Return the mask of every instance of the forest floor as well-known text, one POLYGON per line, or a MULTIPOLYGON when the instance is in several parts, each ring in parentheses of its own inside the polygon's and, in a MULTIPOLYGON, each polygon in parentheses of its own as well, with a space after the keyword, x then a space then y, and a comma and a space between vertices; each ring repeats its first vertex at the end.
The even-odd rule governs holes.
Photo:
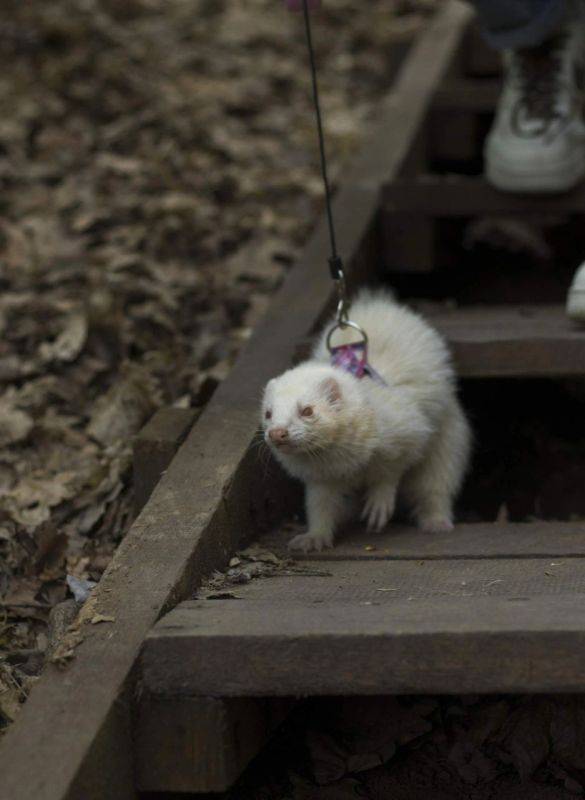
MULTIPOLYGON (((202 406, 226 374, 286 270, 290 268, 322 204, 302 21, 275 0, 74 0, 5 0, 0 15, 0 552, 0 731, 15 717, 51 650, 51 610, 72 594, 81 599, 98 580, 132 520, 131 439, 159 406, 202 406)), ((388 89, 397 43, 412 39, 438 0, 335 0, 316 16, 315 27, 326 129, 334 183, 361 136, 379 97, 388 89)))
POLYGON ((433 697, 320 698, 304 702, 283 727, 224 800, 405 800, 568 800, 585 794, 585 704, 580 697, 491 696, 433 697))

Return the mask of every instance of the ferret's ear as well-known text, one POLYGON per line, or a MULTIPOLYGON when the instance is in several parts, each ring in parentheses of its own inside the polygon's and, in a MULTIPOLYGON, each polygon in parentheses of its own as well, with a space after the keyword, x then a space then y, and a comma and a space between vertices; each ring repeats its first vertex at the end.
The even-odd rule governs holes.
POLYGON ((339 384, 335 378, 329 377, 324 380, 319 386, 320 394, 326 398, 331 404, 339 403, 342 397, 341 388, 339 384))

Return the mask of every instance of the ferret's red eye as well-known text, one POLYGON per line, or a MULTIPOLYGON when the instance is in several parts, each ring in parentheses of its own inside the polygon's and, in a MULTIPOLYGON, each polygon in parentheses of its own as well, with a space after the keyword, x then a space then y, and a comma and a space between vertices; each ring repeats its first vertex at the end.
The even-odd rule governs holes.
POLYGON ((272 413, 270 410, 266 410, 265 414, 265 418, 268 420, 272 418, 272 413))
POLYGON ((311 406, 305 406, 301 411, 301 416, 305 417, 309 417, 313 415, 313 407, 311 406))

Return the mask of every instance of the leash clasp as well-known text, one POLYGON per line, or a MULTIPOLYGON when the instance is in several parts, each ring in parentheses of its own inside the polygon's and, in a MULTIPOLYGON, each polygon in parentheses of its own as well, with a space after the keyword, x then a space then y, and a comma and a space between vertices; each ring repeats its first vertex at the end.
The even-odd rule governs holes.
POLYGON ((338 264, 337 274, 334 279, 336 284, 338 300, 336 314, 336 320, 333 326, 329 330, 326 341, 326 345, 329 352, 333 354, 334 349, 331 344, 334 333, 338 330, 344 330, 348 327, 360 334, 361 339, 352 344, 362 344, 364 348, 367 348, 368 340, 367 334, 361 326, 349 319, 349 303, 347 297, 347 293, 345 277, 343 270, 338 264))

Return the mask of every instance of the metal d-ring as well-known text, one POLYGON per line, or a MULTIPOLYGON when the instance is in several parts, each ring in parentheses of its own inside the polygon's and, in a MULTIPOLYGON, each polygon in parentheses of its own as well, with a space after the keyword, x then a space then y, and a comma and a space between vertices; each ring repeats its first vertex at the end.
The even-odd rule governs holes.
POLYGON ((326 346, 330 353, 332 353, 333 349, 331 345, 332 335, 339 329, 351 328, 353 330, 357 331, 362 337, 362 342, 354 342, 351 344, 362 344, 367 348, 368 341, 368 337, 364 329, 359 324, 347 319, 345 320, 336 322, 331 328, 328 333, 326 341, 326 346))

